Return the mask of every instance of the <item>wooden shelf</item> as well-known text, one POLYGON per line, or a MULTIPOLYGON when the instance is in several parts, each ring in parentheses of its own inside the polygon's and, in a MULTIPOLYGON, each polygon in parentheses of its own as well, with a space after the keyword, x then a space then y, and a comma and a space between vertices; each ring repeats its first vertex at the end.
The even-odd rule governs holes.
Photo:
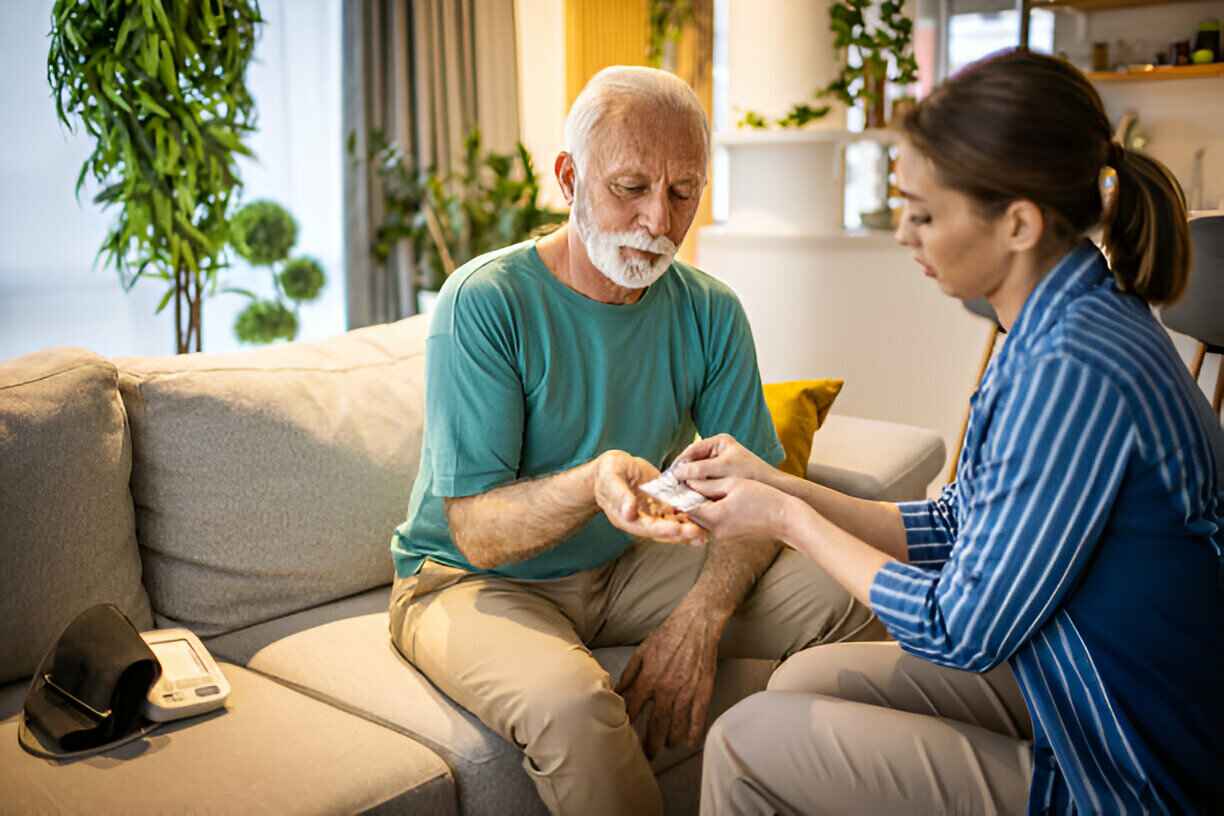
POLYGON ((1061 8, 1072 9, 1084 12, 1103 10, 1155 6, 1162 6, 1192 2, 1203 2, 1203 0, 1030 0, 1030 8, 1061 8))
POLYGON ((1091 80, 1098 82, 1129 82, 1224 77, 1224 62, 1199 65, 1173 66, 1152 66, 1120 71, 1089 72, 1085 75, 1091 80))

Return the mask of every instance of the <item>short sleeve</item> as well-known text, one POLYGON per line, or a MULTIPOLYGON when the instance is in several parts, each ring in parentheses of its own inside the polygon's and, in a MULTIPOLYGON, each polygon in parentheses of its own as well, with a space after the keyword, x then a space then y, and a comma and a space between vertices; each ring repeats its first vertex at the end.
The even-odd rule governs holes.
POLYGON ((705 326, 705 376, 701 392, 694 410, 694 421, 701 436, 707 437, 722 433, 728 433, 766 462, 775 465, 783 461, 785 454, 770 417, 763 393, 754 342, 747 318, 737 299, 729 292, 717 294, 708 313, 709 321, 705 326))
POLYGON ((491 283, 470 277, 440 296, 427 345, 425 444, 431 458, 434 492, 445 498, 480 494, 518 477, 522 447, 524 416, 524 395, 513 316, 503 293, 491 283))

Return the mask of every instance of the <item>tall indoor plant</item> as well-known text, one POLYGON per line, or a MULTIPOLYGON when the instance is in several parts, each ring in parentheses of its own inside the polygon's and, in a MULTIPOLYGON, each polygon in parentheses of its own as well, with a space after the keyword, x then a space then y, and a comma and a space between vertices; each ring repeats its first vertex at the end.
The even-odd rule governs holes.
MULTIPOLYGON (((376 258, 385 262, 397 241, 410 241, 416 266, 416 288, 425 291, 437 290, 455 268, 473 257, 525 239, 541 228, 564 222, 566 213, 542 206, 539 201, 540 188, 531 157, 521 142, 510 155, 484 149, 479 130, 474 130, 466 137, 462 165, 453 173, 440 173, 417 168, 396 143, 388 143, 380 132, 372 133, 369 161, 381 180, 385 215, 377 229, 372 250, 376 258)), ((350 137, 350 152, 355 147, 350 137)))
POLYGON ((201 349, 202 306, 206 291, 216 290, 218 272, 224 267, 228 217, 232 199, 241 184, 235 160, 238 154, 251 155, 241 140, 255 126, 255 106, 244 80, 262 20, 257 0, 56 0, 52 14, 48 75, 59 119, 71 129, 77 119, 94 139, 94 149, 81 168, 76 185, 77 195, 88 175, 102 187, 94 202, 118 209, 118 217, 99 251, 128 290, 143 277, 162 280, 167 288, 157 312, 175 300, 177 352, 201 349))

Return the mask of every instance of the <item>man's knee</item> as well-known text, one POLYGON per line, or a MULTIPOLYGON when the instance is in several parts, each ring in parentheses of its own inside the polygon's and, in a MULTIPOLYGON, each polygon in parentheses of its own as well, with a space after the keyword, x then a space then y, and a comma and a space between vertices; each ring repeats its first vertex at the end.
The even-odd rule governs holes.
POLYGON ((524 736, 536 737, 548 734, 570 735, 570 739, 577 740, 588 738, 601 729, 615 730, 629 726, 624 700, 611 688, 610 677, 589 657, 592 666, 575 666, 572 661, 559 661, 559 665, 532 677, 529 686, 523 690, 519 704, 521 717, 533 724, 524 736))
POLYGON ((886 633, 871 611, 859 602, 842 586, 812 560, 793 550, 785 549, 761 578, 745 610, 750 617, 766 619, 759 622, 773 629, 779 639, 777 657, 783 657, 813 645, 850 640, 873 640, 886 638, 886 633))

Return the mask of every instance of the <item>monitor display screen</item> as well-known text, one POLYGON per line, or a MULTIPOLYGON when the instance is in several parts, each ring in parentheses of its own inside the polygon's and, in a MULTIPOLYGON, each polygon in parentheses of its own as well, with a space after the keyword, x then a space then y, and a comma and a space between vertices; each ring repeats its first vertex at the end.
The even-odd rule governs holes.
POLYGON ((181 639, 157 643, 153 647, 165 674, 176 679, 196 677, 207 674, 207 670, 196 652, 186 640, 181 639))

